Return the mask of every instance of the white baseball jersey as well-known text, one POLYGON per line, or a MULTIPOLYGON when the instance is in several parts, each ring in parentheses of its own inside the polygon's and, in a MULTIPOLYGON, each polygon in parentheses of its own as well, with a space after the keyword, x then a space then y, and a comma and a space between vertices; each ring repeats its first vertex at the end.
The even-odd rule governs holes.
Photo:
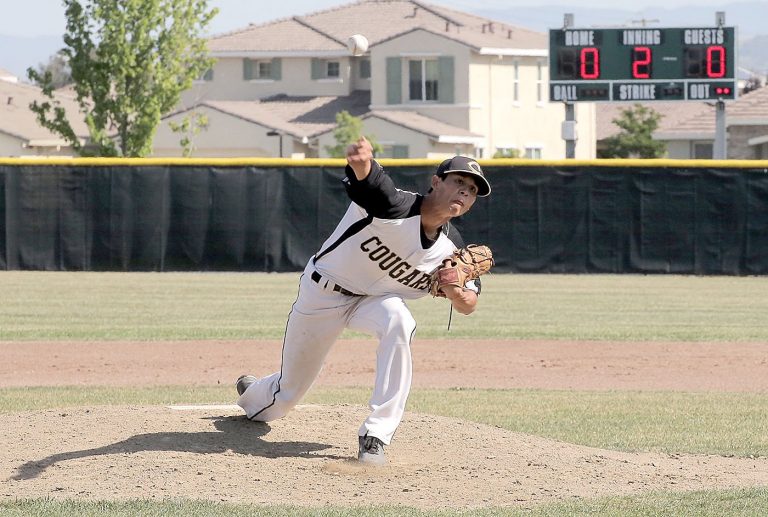
MULTIPOLYGON (((345 328, 370 334, 380 339, 376 357, 376 375, 374 389, 369 401, 370 413, 358 430, 358 436, 374 436, 388 445, 403 417, 412 379, 412 364, 410 344, 416 330, 416 323, 403 299, 422 297, 428 293, 429 274, 459 247, 464 246, 458 233, 450 224, 445 224, 435 240, 429 240, 422 229, 420 213, 424 196, 397 189, 378 163, 374 162, 369 176, 363 181, 357 180, 352 169, 347 166, 345 182, 352 203, 333 233, 309 262, 300 280, 299 293, 290 313, 284 338, 280 371, 256 380, 242 393, 237 402, 252 420, 271 421, 286 415, 312 386, 332 345, 345 328)), ((479 282, 467 286, 479 293, 479 282)))
POLYGON ((396 294, 404 298, 417 298, 428 294, 429 276, 455 249, 464 246, 459 233, 450 223, 445 224, 435 241, 428 239, 421 226, 420 208, 425 196, 396 188, 388 174, 374 161, 369 176, 362 181, 358 181, 351 167, 347 166, 345 182, 348 194, 352 202, 336 229, 313 258, 314 268, 325 278, 356 294, 369 295, 396 294))

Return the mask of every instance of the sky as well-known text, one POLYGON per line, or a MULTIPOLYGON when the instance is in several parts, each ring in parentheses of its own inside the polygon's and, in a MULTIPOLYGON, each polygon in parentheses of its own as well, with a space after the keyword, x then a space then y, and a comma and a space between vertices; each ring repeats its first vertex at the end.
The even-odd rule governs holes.
MULTIPOLYGON (((250 23, 262 23, 280 18, 310 13, 350 3, 354 0, 209 0, 210 6, 219 8, 219 14, 212 22, 210 27, 212 35, 246 26, 250 23)), ((62 35, 65 27, 64 9, 61 0, 0 0, 3 5, 0 21, 0 35, 26 37, 62 35)), ((615 0, 578 0, 578 8, 613 8, 630 9, 638 11, 650 7, 662 7, 671 8, 694 4, 701 6, 712 6, 713 11, 723 4, 723 0, 633 0, 629 6, 615 0)), ((572 0, 483 0, 482 5, 484 9, 507 8, 518 6, 547 5, 572 5, 572 0)), ((428 4, 441 5, 471 13, 477 8, 478 0, 424 0, 428 4)))

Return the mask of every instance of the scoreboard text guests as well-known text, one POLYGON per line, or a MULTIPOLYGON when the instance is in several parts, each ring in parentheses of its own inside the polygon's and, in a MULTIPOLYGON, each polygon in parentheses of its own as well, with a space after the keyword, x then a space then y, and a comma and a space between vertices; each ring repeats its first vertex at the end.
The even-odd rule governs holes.
POLYGON ((637 28, 615 29, 554 29, 549 32, 549 59, 550 101, 566 102, 685 100, 695 101, 712 100, 731 100, 736 98, 736 52, 735 31, 734 27, 711 27, 707 28, 637 28))

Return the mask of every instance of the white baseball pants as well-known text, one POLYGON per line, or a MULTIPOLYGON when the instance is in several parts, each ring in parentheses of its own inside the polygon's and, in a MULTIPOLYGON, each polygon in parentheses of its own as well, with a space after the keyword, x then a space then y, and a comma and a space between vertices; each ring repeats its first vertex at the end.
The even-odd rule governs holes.
POLYGON ((284 338, 281 370, 253 383, 236 402, 244 409, 249 419, 268 422, 283 417, 297 404, 312 385, 321 370, 325 358, 331 347, 345 327, 372 334, 379 339, 376 362, 375 385, 369 404, 371 412, 358 431, 359 436, 370 435, 378 438, 388 445, 402 419, 412 379, 412 363, 410 345, 416 326, 415 321, 402 298, 396 295, 372 296, 346 296, 324 287, 310 279, 311 263, 301 277, 299 293, 290 313, 284 338))

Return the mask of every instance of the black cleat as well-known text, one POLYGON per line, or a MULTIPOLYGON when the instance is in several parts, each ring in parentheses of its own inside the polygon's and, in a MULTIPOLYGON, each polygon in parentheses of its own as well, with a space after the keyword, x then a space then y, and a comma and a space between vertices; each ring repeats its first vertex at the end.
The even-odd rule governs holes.
POLYGON ((236 386, 237 391, 240 396, 247 390, 249 386, 257 381, 256 377, 252 375, 242 375, 237 379, 236 386))
POLYGON ((359 446, 358 461, 367 464, 381 466, 387 463, 384 452, 384 443, 377 437, 365 435, 366 436, 359 436, 359 446))

